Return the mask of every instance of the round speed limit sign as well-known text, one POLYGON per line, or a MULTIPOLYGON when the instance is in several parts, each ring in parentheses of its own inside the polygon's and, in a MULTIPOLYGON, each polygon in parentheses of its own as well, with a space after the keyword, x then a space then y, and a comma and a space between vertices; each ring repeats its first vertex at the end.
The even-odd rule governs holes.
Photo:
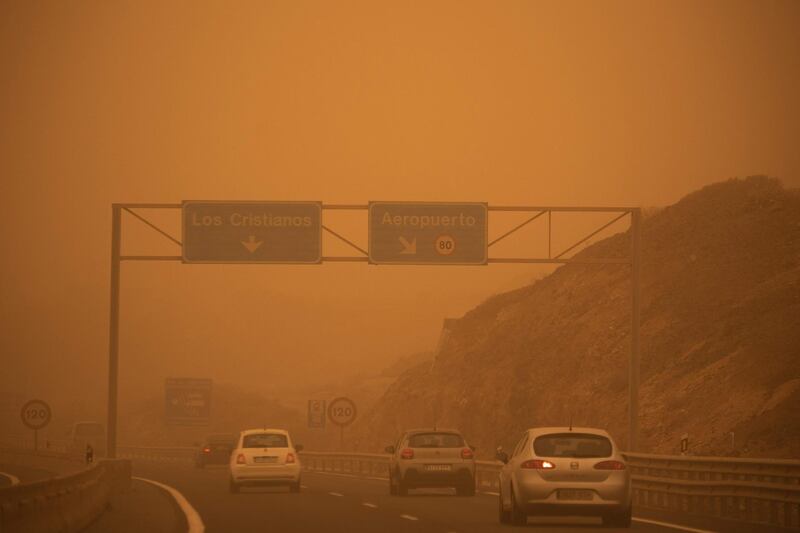
POLYGON ((355 420, 357 412, 355 404, 351 399, 344 397, 340 397, 331 401, 328 408, 328 419, 334 424, 340 426, 346 426, 350 424, 355 420))
POLYGON ((44 428, 50 421, 51 417, 51 410, 48 404, 40 400, 31 400, 24 405, 21 410, 21 417, 23 424, 27 426, 28 428, 36 430, 44 428))
POLYGON ((448 255, 452 254, 455 250, 455 240, 452 236, 448 235, 442 235, 437 238, 435 242, 435 246, 436 252, 440 255, 448 255))

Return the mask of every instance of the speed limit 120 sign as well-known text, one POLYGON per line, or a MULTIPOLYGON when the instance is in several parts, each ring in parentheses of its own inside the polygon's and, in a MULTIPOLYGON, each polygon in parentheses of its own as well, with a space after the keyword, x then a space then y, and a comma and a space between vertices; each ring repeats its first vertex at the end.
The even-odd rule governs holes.
POLYGON ((331 401, 328 408, 328 418, 333 424, 344 427, 350 424, 355 420, 357 412, 355 403, 351 399, 344 397, 340 397, 331 401))
POLYGON ((44 428, 50 422, 51 416, 51 410, 49 406, 46 402, 39 400, 31 400, 24 405, 21 410, 21 417, 23 424, 27 426, 28 428, 36 430, 44 428))

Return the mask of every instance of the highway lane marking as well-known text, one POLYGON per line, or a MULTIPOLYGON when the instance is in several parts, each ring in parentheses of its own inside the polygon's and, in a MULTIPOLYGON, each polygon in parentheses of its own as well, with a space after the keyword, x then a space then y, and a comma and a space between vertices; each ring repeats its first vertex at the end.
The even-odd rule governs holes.
POLYGON ((169 486, 153 480, 139 477, 132 477, 132 479, 148 483, 158 487, 170 494, 176 502, 185 516, 188 526, 188 533, 203 533, 205 529, 201 517, 184 496, 177 490, 169 486))
POLYGON ((401 514, 400 517, 403 518, 407 520, 415 521, 419 520, 417 517, 405 514, 401 514))
POLYGON ((377 481, 388 482, 388 478, 384 478, 371 476, 361 476, 350 474, 348 474, 329 472, 307 471, 306 473, 332 476, 352 478, 377 481))
POLYGON ((499 496, 499 493, 495 492, 485 491, 479 491, 482 493, 488 495, 495 496, 499 496))
POLYGON ((307 489, 310 488, 306 485, 301 485, 301 488, 303 489, 307 489))
POLYGON ((12 486, 20 484, 20 482, 19 478, 11 474, 3 472, 0 472, 0 476, 2 476, 8 478, 12 486))
POLYGON ((334 496, 339 497, 343 497, 344 495, 340 493, 336 492, 328 492, 328 494, 334 496))
POLYGON ((689 527, 671 523, 648 519, 632 517, 632 521, 650 524, 685 531, 692 533, 715 533, 714 531, 694 528, 689 527))
POLYGON ((375 504, 371 503, 364 502, 366 503, 362 503, 363 506, 370 508, 377 508, 379 507, 375 504))

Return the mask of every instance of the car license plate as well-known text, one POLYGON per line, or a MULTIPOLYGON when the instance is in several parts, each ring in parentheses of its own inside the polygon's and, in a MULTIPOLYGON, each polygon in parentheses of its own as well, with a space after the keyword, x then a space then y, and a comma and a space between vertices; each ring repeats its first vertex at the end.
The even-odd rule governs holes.
POLYGON ((580 490, 564 489, 560 489, 557 493, 557 500, 568 500, 589 501, 593 499, 592 491, 588 490, 580 490))
POLYGON ((273 456, 258 456, 254 457, 254 462, 257 463, 276 463, 277 461, 277 457, 273 456))
POLYGON ((447 464, 439 464, 437 465, 425 465, 425 470, 428 471, 434 471, 438 472, 445 471, 451 471, 452 467, 451 465, 447 464))

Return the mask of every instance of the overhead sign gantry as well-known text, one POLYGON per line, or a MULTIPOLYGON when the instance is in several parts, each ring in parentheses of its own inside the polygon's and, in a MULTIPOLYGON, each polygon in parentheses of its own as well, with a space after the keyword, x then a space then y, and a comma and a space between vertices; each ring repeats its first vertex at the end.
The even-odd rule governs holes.
POLYGON ((117 430, 117 393, 119 338, 120 266, 122 261, 181 261, 185 263, 229 263, 318 264, 328 262, 363 262, 379 265, 484 265, 488 263, 545 264, 630 265, 632 278, 631 351, 629 363, 629 434, 628 451, 637 451, 641 248, 641 209, 632 207, 491 206, 477 202, 371 202, 367 204, 324 204, 320 202, 236 201, 185 201, 181 203, 112 204, 111 275, 109 337, 108 410, 108 456, 115 457, 117 430), (128 213, 181 248, 181 255, 123 255, 122 244, 122 212, 128 213), (553 213, 610 213, 614 218, 558 253, 552 251, 553 213), (547 249, 532 257, 490 257, 488 251, 494 245, 538 220, 546 221, 547 249), (631 248, 627 254, 603 257, 575 257, 575 250, 607 228, 629 215, 631 248), (367 211, 368 243, 362 247, 325 225, 322 215, 327 211, 367 211), (139 209, 181 209, 182 241, 176 238, 140 214, 139 209), (529 215, 524 221, 493 239, 488 240, 489 216, 493 212, 514 212, 529 215), (324 254, 322 236, 325 231, 359 253, 349 256, 324 254))

